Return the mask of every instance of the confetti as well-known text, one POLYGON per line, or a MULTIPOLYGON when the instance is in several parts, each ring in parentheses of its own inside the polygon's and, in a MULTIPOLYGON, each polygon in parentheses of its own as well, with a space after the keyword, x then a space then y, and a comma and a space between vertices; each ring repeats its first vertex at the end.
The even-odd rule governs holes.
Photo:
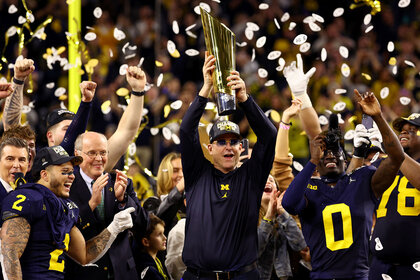
POLYGON ((236 45, 240 47, 244 47, 247 46, 247 42, 241 42, 243 43, 236 42, 236 45))
POLYGON ((167 118, 171 110, 170 106, 169 105, 165 105, 164 108, 163 112, 164 110, 164 118, 167 118))
POLYGON ((256 23, 252 22, 247 22, 246 24, 247 28, 255 32, 255 31, 259 31, 260 29, 258 25, 256 23))
POLYGON ((265 3, 262 3, 259 5, 259 9, 262 10, 267 10, 269 7, 269 5, 265 3))
POLYGON ((303 170, 303 168, 302 164, 298 163, 300 162, 294 161, 293 162, 293 168, 298 171, 301 172, 299 171, 303 170))
POLYGON ((321 16, 317 14, 313 13, 312 12, 312 17, 317 21, 323 23, 324 23, 324 18, 321 16))
POLYGON ((383 279, 384 280, 392 280, 392 277, 388 276, 390 275, 385 274, 381 274, 381 275, 383 279))
POLYGON ((281 22, 285 22, 290 19, 290 15, 287 11, 286 14, 285 12, 281 18, 281 22))
POLYGON ((179 26, 177 21, 175 19, 172 23, 172 29, 175 34, 179 34, 179 26))
POLYGON ((155 136, 156 135, 159 133, 159 128, 151 128, 150 131, 151 135, 155 136))
POLYGON ((186 33, 188 36, 193 38, 196 39, 197 37, 195 34, 190 31, 186 31, 186 33))
POLYGON ((298 35, 294 38, 293 43, 296 45, 300 45, 306 42, 307 38, 307 35, 303 34, 299 34, 301 35, 298 35))
POLYGON ((180 143, 180 139, 174 132, 171 137, 173 142, 175 143, 173 144, 179 145, 180 143))
POLYGON ((130 144, 128 148, 128 153, 130 156, 134 156, 134 155, 136 152, 136 145, 134 142, 130 144))
POLYGON ((62 95, 66 93, 66 89, 64 87, 60 87, 56 89, 54 93, 54 94, 56 97, 60 97, 62 95))
POLYGON ((404 62, 405 64, 414 68, 416 68, 415 64, 412 62, 408 60, 404 60, 404 62))
POLYGON ((205 109, 206 110, 214 110, 216 107, 215 103, 211 102, 207 102, 205 109))
POLYGON ((326 116, 322 115, 318 117, 318 118, 320 125, 326 125, 328 124, 328 120, 326 116))
POLYGON ((55 86, 55 83, 53 82, 48 83, 46 84, 46 88, 51 89, 55 86))
POLYGON ((372 24, 371 26, 369 26, 366 28, 365 33, 366 33, 370 32, 373 28, 372 24))
POLYGON ((259 38, 258 39, 256 42, 256 47, 259 48, 260 48, 264 46, 266 42, 266 36, 263 36, 259 38))
POLYGON ((301 53, 305 53, 306 52, 310 49, 311 45, 309 42, 307 42, 303 43, 299 48, 299 50, 301 53))
POLYGON ((346 103, 342 102, 339 102, 335 104, 333 108, 333 110, 339 112, 343 111, 346 107, 346 103))
POLYGON ((93 12, 94 17, 98 19, 102 16, 102 9, 100 7, 96 7, 93 12))
POLYGON ((389 41, 387 45, 387 48, 388 52, 393 52, 395 47, 393 42, 391 41, 389 41))
POLYGON ((397 60, 396 59, 395 57, 391 57, 389 60, 389 65, 393 65, 391 66, 396 65, 397 60))
POLYGON ((364 25, 369 25, 372 19, 372 15, 370 14, 366 14, 363 21, 364 23, 364 25))
POLYGON ((10 37, 14 36, 17 32, 17 28, 15 26, 11 26, 7 31, 6 35, 9 37, 10 37))
POLYGON ((32 23, 36 20, 35 19, 33 15, 30 11, 27 11, 26 16, 26 18, 30 21, 28 22, 32 23))
POLYGON ((176 47, 175 43, 171 40, 168 40, 167 45, 167 49, 170 54, 174 53, 176 51, 176 47))
POLYGON ((281 29, 280 25, 277 19, 275 18, 274 17, 274 22, 277 28, 277 29, 281 29))
POLYGON ((252 39, 254 35, 254 30, 253 32, 250 28, 246 28, 245 31, 245 35, 248 40, 252 40, 252 39))
POLYGON ((314 17, 312 16, 308 16, 303 19, 303 23, 304 23, 308 24, 312 22, 312 23, 316 21, 314 17))
POLYGON ((96 39, 97 37, 97 35, 96 34, 92 32, 88 32, 84 37, 85 40, 88 41, 92 41, 96 39))
POLYGON ((141 67, 144 61, 144 57, 141 57, 137 66, 137 67, 141 67))
POLYGON ((295 22, 290 22, 288 30, 291 31, 295 28, 296 24, 295 22))
POLYGON ((411 99, 407 97, 400 97, 400 103, 403 105, 408 105, 411 101, 411 99))
POLYGON ((279 66, 275 69, 280 72, 281 71, 282 71, 285 65, 285 60, 283 58, 279 58, 278 62, 279 66))
POLYGON ((126 38, 126 37, 125 33, 121 30, 117 29, 119 28, 114 28, 114 30, 113 35, 116 40, 120 41, 126 38))
POLYGON ((372 158, 370 162, 372 163, 376 161, 380 155, 380 152, 377 152, 372 158))
POLYGON ((126 96, 128 95, 130 91, 126 88, 122 88, 124 87, 120 88, 116 91, 116 94, 119 96, 126 96))
POLYGON ((193 29, 196 25, 197 24, 193 24, 189 26, 185 29, 185 31, 189 31, 193 29))
POLYGON ((18 19, 18 23, 20 24, 24 24, 26 22, 26 18, 22 16, 19 16, 18 19))
POLYGON ((9 14, 13 14, 17 12, 18 11, 17 7, 13 4, 9 6, 8 11, 9 14))
POLYGON ((349 130, 345 133, 344 138, 346 140, 351 140, 353 139, 355 134, 355 130, 349 130))
POLYGON ((281 51, 271 51, 267 57, 270 60, 274 60, 280 57, 281 55, 281 51))
POLYGON ((64 103, 65 102, 60 102, 60 108, 63 109, 67 109, 67 108, 64 103))
POLYGON ((393 66, 392 71, 392 72, 395 76, 397 73, 397 66, 395 66, 397 65, 393 66))
POLYGON ((194 49, 188 49, 185 51, 185 55, 186 54, 189 56, 195 56, 199 55, 199 51, 194 49))
POLYGON ((347 48, 343 46, 340 46, 339 48, 339 52, 342 57, 344 58, 348 58, 349 52, 347 48))
POLYGON ((420 272, 420 262, 417 262, 413 264, 413 268, 418 271, 420 272))
POLYGON ((110 114, 111 108, 111 101, 109 100, 107 100, 101 104, 101 110, 104 115, 108 114, 109 112, 110 114))
POLYGON ((343 63, 341 67, 341 72, 344 77, 349 77, 350 73, 350 67, 345 63, 343 63))
POLYGON ((411 1, 409 0, 401 0, 398 2, 398 6, 401 8, 404 8, 408 6, 409 6, 409 5, 411 1))
POLYGON ((29 106, 25 105, 22 106, 22 111, 21 112, 25 114, 29 113, 31 110, 31 108, 29 106))
POLYGON ((338 8, 336 8, 333 12, 333 16, 335 17, 339 17, 344 14, 344 9, 340 7, 338 8))
POLYGON ((119 70, 119 74, 122 75, 126 75, 128 66, 127 64, 124 64, 120 66, 119 70))
POLYGON ((271 86, 275 84, 274 80, 268 80, 264 85, 267 87, 271 86))
POLYGON ((163 79, 163 73, 160 73, 157 79, 157 84, 156 82, 158 88, 159 87, 160 87, 161 84, 163 79))
POLYGON ((254 61, 256 56, 254 47, 252 50, 251 62, 253 62, 254 61))
POLYGON ((366 80, 370 81, 371 80, 371 76, 369 74, 363 73, 361 74, 366 80))
POLYGON ((173 102, 170 104, 170 107, 175 110, 177 110, 181 108, 182 106, 182 102, 181 100, 177 100, 173 102))
POLYGON ((389 88, 387 87, 385 87, 381 89, 380 92, 380 97, 383 99, 387 98, 389 94, 389 88))
POLYGON ((268 72, 267 70, 263 68, 259 68, 258 71, 258 76, 261 78, 266 78, 268 76, 268 72))
POLYGON ((167 140, 171 140, 172 136, 172 133, 170 129, 166 127, 163 127, 162 129, 162 133, 165 139, 167 140))
POLYGON ((113 52, 112 49, 109 49, 109 55, 112 59, 113 56, 113 52))
POLYGON ((310 29, 314 32, 318 32, 322 30, 321 29, 316 23, 312 22, 310 22, 309 25, 310 29))
POLYGON ((322 48, 321 53, 321 61, 324 62, 327 58, 327 52, 325 48, 322 48))
POLYGON ((347 90, 345 89, 339 89, 341 88, 335 90, 335 94, 343 94, 347 92, 347 90))
POLYGON ((195 7, 194 8, 194 12, 198 15, 200 15, 200 7, 208 13, 212 12, 210 7, 207 3, 201 2, 195 7))

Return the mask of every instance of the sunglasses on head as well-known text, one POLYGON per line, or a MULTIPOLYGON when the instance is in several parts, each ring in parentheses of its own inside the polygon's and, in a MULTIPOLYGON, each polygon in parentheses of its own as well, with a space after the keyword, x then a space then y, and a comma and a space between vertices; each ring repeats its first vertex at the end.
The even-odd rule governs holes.
POLYGON ((239 144, 240 142, 240 140, 238 139, 229 139, 231 140, 224 139, 220 139, 215 141, 218 146, 223 147, 221 146, 226 146, 228 142, 230 145, 231 146, 235 146, 239 144))

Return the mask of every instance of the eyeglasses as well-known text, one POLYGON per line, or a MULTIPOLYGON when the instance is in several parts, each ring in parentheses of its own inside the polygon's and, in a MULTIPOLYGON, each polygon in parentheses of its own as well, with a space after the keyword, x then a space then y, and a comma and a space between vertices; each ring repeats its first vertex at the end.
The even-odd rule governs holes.
POLYGON ((89 151, 87 152, 81 151, 91 159, 95 159, 98 155, 102 158, 104 158, 106 155, 107 157, 108 151, 89 151))
POLYGON ((218 146, 221 147, 226 146, 228 142, 230 145, 231 146, 235 146, 239 144, 240 142, 240 140, 238 139, 229 139, 231 140, 224 139, 220 139, 215 141, 218 146))
POLYGON ((74 172, 72 169, 71 171, 65 172, 61 172, 62 175, 69 176, 74 174, 74 172))

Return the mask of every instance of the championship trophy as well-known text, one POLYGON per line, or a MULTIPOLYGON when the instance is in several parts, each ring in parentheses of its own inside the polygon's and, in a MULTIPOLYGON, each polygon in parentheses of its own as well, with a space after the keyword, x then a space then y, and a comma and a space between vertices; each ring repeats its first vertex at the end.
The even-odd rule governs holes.
POLYGON ((218 113, 220 116, 232 114, 236 109, 236 99, 234 90, 227 86, 227 78, 230 74, 231 71, 235 70, 235 34, 223 24, 221 23, 200 7, 201 18, 204 32, 207 51, 216 58, 215 65, 215 69, 213 73, 213 85, 218 109, 218 113))

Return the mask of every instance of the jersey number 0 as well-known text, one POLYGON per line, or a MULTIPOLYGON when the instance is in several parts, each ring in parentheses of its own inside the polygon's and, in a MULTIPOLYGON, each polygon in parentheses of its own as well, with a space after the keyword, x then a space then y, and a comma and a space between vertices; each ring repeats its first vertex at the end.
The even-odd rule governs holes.
POLYGON ((326 243, 326 247, 333 251, 349 248, 353 242, 352 220, 349 206, 343 203, 327 205, 322 212, 324 227, 326 243), (335 240, 333 220, 332 215, 335 213, 340 213, 342 218, 343 224, 343 240, 335 240))

